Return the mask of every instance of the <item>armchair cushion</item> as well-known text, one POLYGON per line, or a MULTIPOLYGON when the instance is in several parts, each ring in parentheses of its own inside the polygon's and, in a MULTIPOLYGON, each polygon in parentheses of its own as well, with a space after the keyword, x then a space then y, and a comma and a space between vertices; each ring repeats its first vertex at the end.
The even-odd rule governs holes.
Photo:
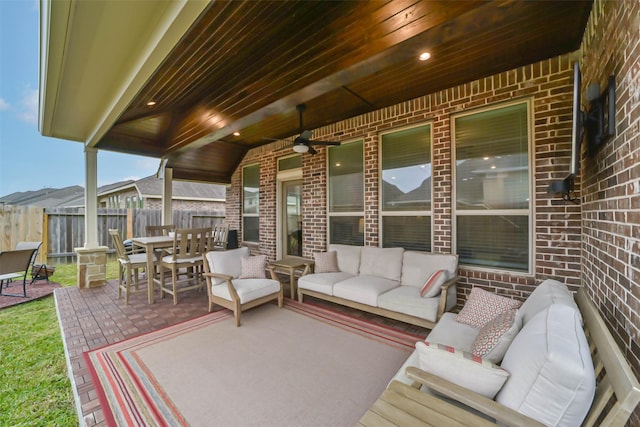
MULTIPOLYGON (((280 291, 280 284, 278 281, 270 279, 233 279, 232 283, 238 295, 241 304, 252 301, 261 297, 276 293, 280 291)), ((231 301, 232 299, 226 281, 212 286, 212 294, 218 297, 231 301)))
POLYGON ((259 255, 246 257, 241 258, 241 272, 239 276, 240 279, 261 279, 266 278, 265 272, 266 262, 266 255, 259 255))
POLYGON ((458 349, 448 346, 420 341, 415 344, 419 355, 419 366, 422 370, 432 373, 461 386, 493 399, 509 377, 509 372, 488 361, 458 349))
POLYGON ((339 272, 337 257, 337 251, 329 251, 327 252, 313 253, 315 267, 314 268, 314 273, 322 273, 339 272))
POLYGON ((577 426, 581 424, 592 403, 595 392, 595 374, 589 346, 581 322, 581 316, 572 308, 564 304, 553 304, 549 308, 538 313, 524 325, 509 347, 502 362, 502 367, 511 373, 511 377, 497 396, 496 401, 534 419, 546 425, 561 426, 577 426))
MULTIPOLYGON (((210 272, 213 273, 228 275, 234 278, 238 278, 242 271, 241 259, 245 257, 249 256, 249 248, 245 247, 240 247, 242 248, 224 251, 213 251, 206 253, 206 257, 209 267, 210 272)), ((213 277, 212 280, 213 284, 219 284, 224 282, 225 280, 213 277)))
POLYGON ((502 296, 489 292, 475 286, 471 291, 467 301, 461 310, 456 319, 460 323, 464 323, 479 329, 495 317, 503 312, 518 308, 522 304, 520 301, 502 296))
POLYGON ((500 363, 509 346, 520 329, 520 322, 516 315, 516 310, 510 310, 500 314, 483 326, 480 330, 477 337, 471 345, 471 353, 479 357, 481 357, 494 363, 500 363))

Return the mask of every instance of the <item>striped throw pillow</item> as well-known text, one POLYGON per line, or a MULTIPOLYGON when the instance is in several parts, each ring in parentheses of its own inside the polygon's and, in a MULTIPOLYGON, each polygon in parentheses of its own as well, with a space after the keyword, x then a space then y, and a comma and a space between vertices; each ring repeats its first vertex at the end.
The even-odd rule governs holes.
POLYGON ((448 275, 447 270, 441 269, 431 274, 423 286, 420 293, 422 298, 430 298, 436 296, 439 292, 442 285, 446 280, 448 275))

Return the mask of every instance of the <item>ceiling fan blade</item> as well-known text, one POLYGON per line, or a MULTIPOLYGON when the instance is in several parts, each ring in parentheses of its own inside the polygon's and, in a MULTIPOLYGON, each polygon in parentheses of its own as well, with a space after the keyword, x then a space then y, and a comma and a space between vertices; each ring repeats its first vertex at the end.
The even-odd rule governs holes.
POLYGON ((312 136, 312 131, 308 130, 304 130, 300 135, 299 138, 301 138, 308 141, 312 136))
POLYGON ((311 146, 309 146, 309 148, 308 153, 313 155, 317 154, 317 151, 311 146))
POLYGON ((310 139, 309 144, 313 145, 332 146, 337 146, 341 144, 339 141, 327 141, 315 140, 311 140, 310 139))

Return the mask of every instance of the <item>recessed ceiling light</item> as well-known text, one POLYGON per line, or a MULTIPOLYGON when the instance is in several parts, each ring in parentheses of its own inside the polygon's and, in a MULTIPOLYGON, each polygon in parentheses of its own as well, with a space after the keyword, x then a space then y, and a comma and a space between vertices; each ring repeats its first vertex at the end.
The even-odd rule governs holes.
POLYGON ((419 60, 421 61, 425 61, 431 58, 431 54, 430 53, 425 51, 426 52, 422 52, 419 56, 419 60))
POLYGON ((492 164, 491 169, 496 169, 496 167, 497 166, 493 165, 492 164))
POLYGON ((146 105, 150 107, 153 106, 157 105, 156 104, 156 101, 151 100, 147 102, 146 105))
POLYGON ((240 132, 237 131, 232 134, 235 136, 240 136, 240 132))
POLYGON ((484 159, 485 161, 490 159, 488 158, 490 157, 483 157, 483 161, 484 159))

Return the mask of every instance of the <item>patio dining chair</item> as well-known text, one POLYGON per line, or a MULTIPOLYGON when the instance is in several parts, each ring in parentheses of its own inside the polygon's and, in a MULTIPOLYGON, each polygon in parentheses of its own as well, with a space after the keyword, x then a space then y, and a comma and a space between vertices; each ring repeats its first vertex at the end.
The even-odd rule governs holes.
POLYGON ((0 252, 0 295, 4 296, 27 297, 26 285, 28 272, 37 249, 29 248, 27 249, 20 249, 0 252), (3 287, 8 285, 13 279, 22 277, 22 294, 9 294, 3 291, 3 287))
POLYGON ((184 292, 189 290, 202 288, 202 279, 203 255, 211 245, 211 240, 212 228, 193 228, 191 229, 176 229, 173 244, 168 254, 162 257, 159 263, 161 296, 163 299, 165 292, 172 295, 174 304, 178 304, 178 293, 184 292), (171 284, 165 282, 165 272, 170 270, 171 278, 171 284))
POLYGON ((213 228, 212 241, 211 250, 221 250, 223 251, 227 249, 228 235, 229 225, 221 223, 219 224, 215 224, 213 228))
POLYGON ((174 232, 177 226, 174 225, 147 225, 145 228, 145 234, 147 237, 162 236, 166 236, 171 235, 168 233, 174 232))
MULTIPOLYGON (((118 298, 121 298, 123 290, 125 294, 125 304, 129 304, 129 295, 141 292, 147 292, 147 289, 139 287, 139 270, 147 267, 147 253, 131 253, 126 250, 121 236, 119 230, 110 228, 109 233, 112 238, 115 248, 119 267, 118 276, 118 298)), ((148 282, 151 273, 146 272, 148 282)))

